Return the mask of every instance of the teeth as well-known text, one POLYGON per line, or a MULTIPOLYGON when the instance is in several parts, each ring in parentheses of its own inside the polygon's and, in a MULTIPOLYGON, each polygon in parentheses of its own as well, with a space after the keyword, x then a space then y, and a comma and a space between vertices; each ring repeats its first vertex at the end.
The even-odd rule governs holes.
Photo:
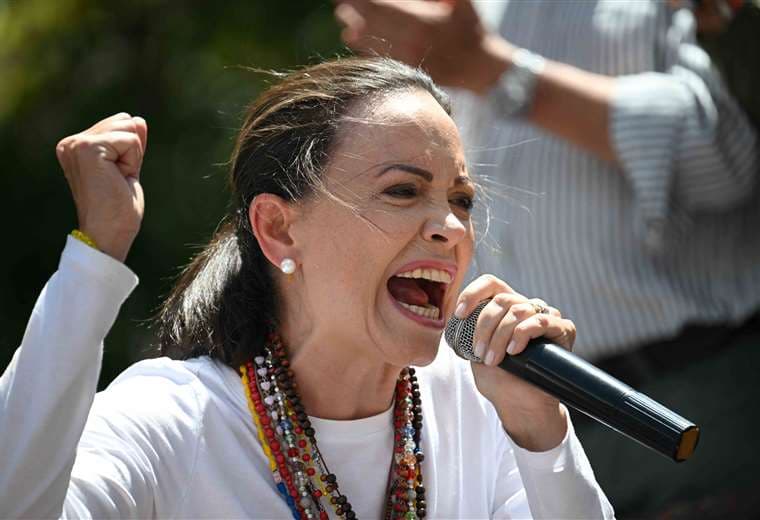
POLYGON ((429 268, 423 269, 418 269, 397 274, 396 277, 408 278, 427 279, 435 282, 439 282, 447 284, 451 283, 452 279, 451 275, 447 271, 429 268))
POLYGON ((433 306, 422 307, 415 305, 410 305, 403 302, 399 302, 402 306, 418 315, 428 318, 433 319, 438 319, 440 311, 437 307, 433 306))

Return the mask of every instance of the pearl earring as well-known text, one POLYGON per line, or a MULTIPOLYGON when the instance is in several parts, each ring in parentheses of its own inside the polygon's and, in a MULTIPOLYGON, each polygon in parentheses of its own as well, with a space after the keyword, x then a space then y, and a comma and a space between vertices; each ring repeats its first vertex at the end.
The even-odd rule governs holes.
POLYGON ((282 272, 289 275, 294 273, 296 269, 296 264, 294 260, 290 258, 284 258, 280 264, 280 268, 282 272))

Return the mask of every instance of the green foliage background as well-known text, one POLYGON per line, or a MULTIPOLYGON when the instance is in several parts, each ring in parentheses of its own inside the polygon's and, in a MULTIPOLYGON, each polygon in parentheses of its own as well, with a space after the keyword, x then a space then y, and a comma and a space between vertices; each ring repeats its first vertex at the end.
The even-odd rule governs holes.
MULTIPOLYGON (((101 389, 130 362, 156 354, 148 322, 179 269, 212 234, 227 205, 226 166, 243 107, 265 86, 266 76, 246 71, 245 66, 282 70, 342 52, 330 1, 305 0, 189 1, 151 0, 40 0, 0 1, 0 215, 5 229, 0 263, 0 367, 5 367, 20 343, 29 314, 42 287, 55 269, 68 232, 76 226, 76 216, 68 187, 55 158, 55 144, 63 137, 82 130, 104 117, 122 111, 145 117, 149 126, 149 146, 141 176, 146 196, 146 216, 127 262, 141 279, 106 341, 101 389)), ((65 351, 50 338, 50 354, 65 356, 65 351)))

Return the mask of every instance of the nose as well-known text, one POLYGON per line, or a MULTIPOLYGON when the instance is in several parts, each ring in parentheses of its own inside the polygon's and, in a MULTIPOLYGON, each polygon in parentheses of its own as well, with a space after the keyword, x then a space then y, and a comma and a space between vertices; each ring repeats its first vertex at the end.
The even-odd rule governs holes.
POLYGON ((423 236, 426 241, 442 243, 448 247, 452 247, 458 243, 466 236, 467 228, 460 218, 458 218, 448 207, 446 211, 437 212, 426 221, 423 230, 423 236))

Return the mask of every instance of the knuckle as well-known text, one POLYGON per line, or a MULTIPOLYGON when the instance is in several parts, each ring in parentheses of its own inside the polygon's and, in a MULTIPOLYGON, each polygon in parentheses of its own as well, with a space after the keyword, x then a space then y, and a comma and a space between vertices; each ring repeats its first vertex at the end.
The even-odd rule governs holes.
POLYGON ((569 336, 573 339, 575 338, 577 333, 577 329, 575 325, 572 321, 566 320, 566 329, 569 336))
POLYGON ((550 316, 545 314, 536 314, 535 317, 537 323, 541 328, 545 328, 549 327, 550 323, 550 316))
POLYGON ((522 336, 528 333, 529 325, 526 321, 521 321, 521 322, 517 324, 514 328, 513 332, 513 336, 521 337, 522 336))
POLYGON ((133 118, 132 118, 121 121, 120 120, 120 124, 119 128, 124 129, 122 130, 131 134, 136 134, 137 130, 137 126, 133 118))
POLYGON ((504 309, 509 308, 512 306, 514 300, 511 296, 505 293, 499 293, 493 296, 492 301, 504 309))
POLYGON ((533 313, 533 307, 528 303, 523 302, 512 305, 511 309, 512 313, 516 318, 520 319, 524 319, 533 313))
POLYGON ((68 143, 68 150, 73 153, 79 153, 90 146, 91 142, 89 139, 82 135, 78 135, 72 137, 68 143))
POLYGON ((490 285, 498 282, 498 278, 492 274, 485 274, 481 276, 481 279, 486 283, 490 285))

